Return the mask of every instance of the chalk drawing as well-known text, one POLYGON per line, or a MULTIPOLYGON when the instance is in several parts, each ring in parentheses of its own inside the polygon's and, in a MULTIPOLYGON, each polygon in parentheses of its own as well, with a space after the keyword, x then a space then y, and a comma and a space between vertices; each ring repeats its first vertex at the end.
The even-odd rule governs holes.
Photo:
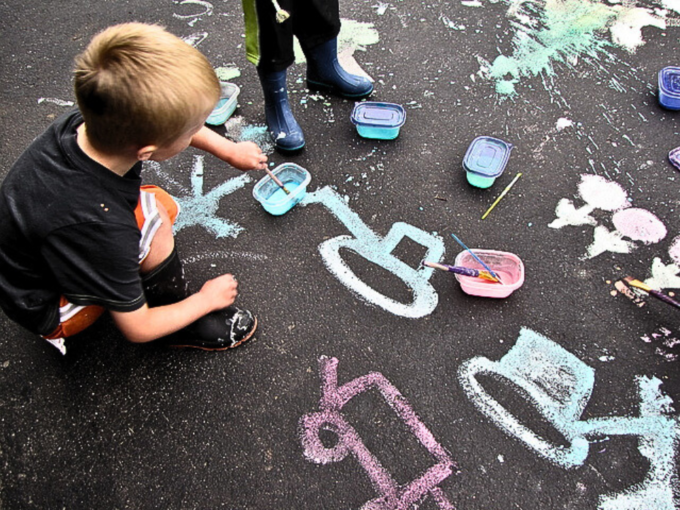
POLYGON ((50 103, 54 104, 58 106, 64 106, 69 107, 74 106, 74 102, 73 101, 63 100, 56 98, 46 98, 42 97, 38 99, 38 104, 46 103, 50 103))
POLYGON ((196 47, 205 40, 208 36, 208 32, 199 32, 201 33, 196 33, 186 36, 182 37, 182 40, 191 46, 196 47))
POLYGON ((270 154, 274 152, 274 145, 266 125, 255 125, 247 124, 245 120, 242 116, 234 116, 229 119, 225 125, 225 136, 231 140, 236 142, 249 141, 256 143, 265 154, 270 154))
POLYGON ((641 339, 643 342, 655 345, 655 353, 667 362, 674 362, 678 360, 678 351, 672 352, 680 343, 680 339, 671 335, 674 333, 668 328, 661 326, 656 329, 653 333, 642 336, 641 339))
POLYGON ((638 451, 649 463, 649 469, 643 481, 619 493, 602 495, 599 500, 599 510, 673 510, 678 502, 673 497, 679 490, 675 459, 680 438, 680 419, 674 414, 673 401, 660 390, 661 381, 657 378, 637 377, 638 394, 640 399, 638 416, 614 416, 581 420, 581 416, 591 396, 595 380, 595 370, 551 340, 527 328, 523 328, 514 346, 500 360, 495 362, 483 357, 472 358, 461 365, 458 372, 460 382, 467 396, 478 409, 507 434, 518 439, 540 456, 563 468, 574 468, 583 465, 588 455, 590 443, 612 436, 633 436, 638 438, 638 451), (567 446, 554 444, 535 433, 485 391, 477 379, 479 373, 515 384, 510 385, 536 407, 539 413, 560 432, 567 442, 567 446))
POLYGON ((227 67, 221 67, 215 68, 215 72, 218 78, 222 81, 228 81, 232 80, 241 76, 240 68, 233 66, 227 67))
POLYGON ((199 10, 191 14, 183 14, 173 13, 173 16, 180 19, 187 20, 190 26, 194 25, 198 19, 204 16, 211 16, 213 12, 213 6, 210 2, 202 0, 173 0, 173 3, 180 6, 189 5, 194 5, 199 7, 199 10))
POLYGON ((342 461, 351 453, 369 477, 378 496, 362 505, 362 510, 398 510, 417 509, 427 496, 431 496, 439 508, 450 510, 454 508, 439 485, 452 474, 454 463, 448 453, 438 442, 396 387, 380 373, 373 372, 338 386, 337 373, 338 359, 322 356, 319 361, 320 376, 322 381, 319 411, 306 414, 300 419, 301 439, 305 457, 314 463, 325 464, 342 461), (400 486, 387 470, 366 446, 356 431, 340 412, 349 400, 371 389, 377 389, 387 403, 437 462, 423 473, 406 485, 400 486), (333 447, 326 447, 320 438, 322 430, 336 433, 338 441, 333 447))
POLYGON ((652 260, 651 273, 651 277, 645 280, 645 283, 654 289, 659 290, 680 288, 680 265, 672 264, 666 265, 660 258, 656 257, 652 260))
POLYGON ((593 258, 605 252, 629 253, 636 248, 635 240, 647 244, 659 243, 667 234, 666 226, 652 213, 644 209, 632 207, 626 191, 617 183, 600 176, 584 174, 578 186, 579 195, 587 204, 577 208, 571 200, 564 198, 559 201, 555 211, 556 217, 548 226, 557 229, 567 226, 579 226, 586 225, 594 227, 592 243, 588 246, 585 258, 593 258), (597 221, 591 214, 597 209, 612 212, 611 220, 615 228, 611 230, 597 221))
POLYGON ((673 239, 669 248, 669 254, 676 264, 680 266, 680 236, 678 236, 673 239))
POLYGON ((328 270, 359 297, 396 315, 411 318, 419 318, 428 315, 437 307, 438 295, 429 280, 434 270, 430 268, 415 269, 391 254, 401 240, 407 237, 428 249, 424 258, 433 261, 440 261, 445 250, 442 238, 419 229, 409 224, 400 222, 395 223, 385 237, 381 237, 373 232, 349 206, 337 192, 327 186, 306 194, 300 204, 305 206, 315 203, 324 205, 353 234, 340 236, 327 240, 319 245, 319 251, 328 270), (360 280, 343 260, 340 253, 340 249, 347 249, 382 267, 401 279, 413 292, 413 301, 409 303, 401 303, 378 292, 360 280))
POLYGON ((508 6, 507 15, 515 29, 512 45, 514 50, 511 55, 498 55, 491 64, 481 66, 482 73, 494 81, 497 94, 504 96, 516 95, 516 85, 523 79, 541 75, 546 88, 552 85, 556 64, 571 69, 578 65, 579 60, 599 70, 599 59, 604 58, 615 61, 617 57, 608 50, 614 46, 619 46, 632 53, 643 44, 642 28, 649 26, 665 29, 667 12, 657 6, 639 7, 633 2, 615 2, 611 5, 594 0, 504 0, 508 6))
POLYGON ((194 163, 191 175, 191 180, 193 196, 174 197, 181 207, 181 213, 178 217, 174 227, 175 234, 188 226, 200 226, 215 234, 217 238, 226 237, 237 237, 243 228, 216 215, 220 200, 224 197, 243 187, 253 180, 247 173, 243 173, 237 177, 228 180, 219 185, 208 192, 204 193, 204 179, 203 175, 204 163, 204 155, 194 156, 194 163))
MULTIPOLYGON (((338 35, 338 58, 343 67, 349 72, 365 76, 373 81, 369 74, 364 71, 354 58, 355 51, 366 51, 366 46, 377 44, 379 41, 379 33, 375 28, 373 23, 361 22, 343 18, 341 21, 341 29, 338 35)), ((294 45, 295 62, 298 64, 304 63, 306 60, 301 47, 296 38, 294 45)))

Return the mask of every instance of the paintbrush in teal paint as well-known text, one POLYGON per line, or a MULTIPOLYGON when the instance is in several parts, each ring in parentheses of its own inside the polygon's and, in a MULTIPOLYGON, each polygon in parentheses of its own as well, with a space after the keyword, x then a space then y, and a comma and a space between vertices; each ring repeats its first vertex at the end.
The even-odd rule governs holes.
POLYGON ((504 284, 499 276, 485 263, 470 249, 454 234, 452 232, 451 235, 458 244, 471 254, 472 257, 479 263, 496 279, 499 284, 504 284))
POLYGON ((282 182, 269 168, 265 167, 265 170, 270 177, 285 193, 289 195, 291 193, 285 186, 282 182))

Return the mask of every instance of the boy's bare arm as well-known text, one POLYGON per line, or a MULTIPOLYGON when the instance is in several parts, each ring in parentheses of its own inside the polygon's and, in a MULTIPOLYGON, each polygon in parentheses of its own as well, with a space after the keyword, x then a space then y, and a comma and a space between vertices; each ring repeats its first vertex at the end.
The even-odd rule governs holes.
POLYGON ((200 291, 179 302, 169 305, 151 308, 146 305, 132 312, 111 312, 114 321, 125 337, 130 341, 136 343, 145 343, 173 333, 185 327, 211 312, 228 307, 235 301, 237 294, 237 283, 231 274, 226 274, 206 282, 200 291))
POLYGON ((224 137, 204 125, 195 136, 194 134, 191 142, 191 146, 206 151, 240 170, 265 170, 267 163, 267 157, 261 150, 258 145, 253 142, 234 142, 224 137))

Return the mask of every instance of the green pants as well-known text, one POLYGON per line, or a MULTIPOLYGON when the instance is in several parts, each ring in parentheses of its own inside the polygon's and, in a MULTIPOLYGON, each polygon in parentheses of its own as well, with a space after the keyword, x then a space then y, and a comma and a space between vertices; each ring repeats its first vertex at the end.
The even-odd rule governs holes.
POLYGON ((279 0, 280 7, 290 13, 290 18, 282 23, 275 22, 276 10, 271 0, 242 0, 246 31, 246 55, 249 61, 265 72, 276 72, 284 70, 294 62, 293 36, 297 37, 303 49, 312 48, 337 37, 340 29, 339 6, 338 0, 279 0))

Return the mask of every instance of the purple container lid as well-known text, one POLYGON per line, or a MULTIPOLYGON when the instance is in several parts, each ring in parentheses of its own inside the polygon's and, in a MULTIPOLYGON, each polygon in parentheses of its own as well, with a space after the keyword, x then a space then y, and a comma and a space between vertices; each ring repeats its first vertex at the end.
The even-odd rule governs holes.
POLYGON ((659 83, 659 88, 665 93, 671 95, 680 96, 680 67, 664 67, 659 73, 658 79, 659 83))
POLYGON ((466 171, 488 178, 495 178, 502 174, 509 158, 513 145, 496 138, 485 136, 480 136, 475 139, 468 148, 463 161, 463 165, 466 171))
POLYGON ((391 129, 401 127, 405 122, 406 112, 402 106, 394 103, 372 102, 366 102, 356 103, 350 120, 356 125, 391 129))

